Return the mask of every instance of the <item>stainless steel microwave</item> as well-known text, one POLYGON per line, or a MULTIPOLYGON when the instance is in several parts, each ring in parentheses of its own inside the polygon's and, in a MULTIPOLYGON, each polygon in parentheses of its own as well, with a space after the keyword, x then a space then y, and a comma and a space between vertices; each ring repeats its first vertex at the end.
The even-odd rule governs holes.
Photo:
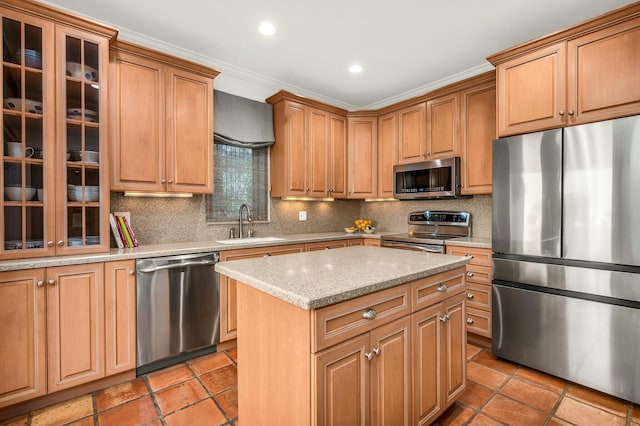
POLYGON ((452 157, 450 158, 427 161, 418 163, 394 166, 394 198, 401 199, 460 198, 461 181, 460 183, 460 157, 452 157))

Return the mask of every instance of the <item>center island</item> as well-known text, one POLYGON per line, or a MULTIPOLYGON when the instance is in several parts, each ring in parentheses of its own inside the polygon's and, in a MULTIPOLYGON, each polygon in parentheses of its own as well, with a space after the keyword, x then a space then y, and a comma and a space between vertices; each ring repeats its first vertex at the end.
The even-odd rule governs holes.
POLYGON ((377 247, 355 246, 346 248, 223 262, 216 264, 216 270, 237 282, 238 406, 241 423, 255 425, 361 425, 376 424, 415 425, 432 423, 466 388, 465 267, 470 258, 377 247))

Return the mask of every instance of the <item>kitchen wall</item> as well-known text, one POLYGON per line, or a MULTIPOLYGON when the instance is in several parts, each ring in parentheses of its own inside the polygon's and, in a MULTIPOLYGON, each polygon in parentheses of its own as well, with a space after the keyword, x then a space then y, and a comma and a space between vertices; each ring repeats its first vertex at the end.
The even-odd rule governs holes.
MULTIPOLYGON (((271 200, 271 222, 267 224, 253 224, 257 236, 281 235, 338 231, 353 224, 353 220, 360 217, 372 220, 378 231, 406 232, 407 226, 406 220, 409 212, 429 209, 456 210, 467 211, 472 214, 472 235, 478 237, 491 237, 491 196, 477 196, 472 198, 459 200, 372 202, 351 201, 317 202, 271 200), (308 221, 298 222, 298 212, 302 210, 307 211, 308 221)), ((177 198, 145 198, 125 197, 119 193, 112 193, 111 198, 111 212, 130 211, 134 230, 140 244, 152 244, 212 240, 228 238, 230 227, 238 224, 210 225, 206 224, 206 205, 204 196, 183 199, 177 198)))
MULTIPOLYGON (((149 244, 211 240, 229 238, 229 228, 238 224, 210 225, 206 224, 206 208, 205 197, 201 195, 183 199, 177 198, 147 198, 125 197, 119 193, 111 193, 111 212, 129 211, 136 236, 140 244, 149 244)), ((256 230, 256 236, 262 236, 341 231, 360 215, 360 201, 313 202, 271 200, 271 221, 267 224, 253 224, 252 228, 256 230), (308 221, 298 222, 298 212, 301 210, 307 211, 308 221)))

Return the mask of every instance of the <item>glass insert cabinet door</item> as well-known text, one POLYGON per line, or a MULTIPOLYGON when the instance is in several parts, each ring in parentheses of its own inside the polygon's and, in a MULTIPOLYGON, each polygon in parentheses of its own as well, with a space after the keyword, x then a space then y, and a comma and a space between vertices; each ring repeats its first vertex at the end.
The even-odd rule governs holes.
POLYGON ((56 180, 58 196, 56 227, 58 231, 57 254, 103 251, 109 248, 109 234, 107 226, 109 203, 107 176, 108 153, 106 147, 108 41, 69 28, 58 26, 56 30, 57 34, 59 56, 58 69, 65 71, 59 76, 57 101, 59 121, 57 138, 60 147, 56 180))
POLYGON ((55 253, 54 204, 55 123, 54 80, 55 71, 54 50, 54 25, 46 21, 6 11, 1 11, 2 57, 2 75, 3 79, 2 94, 3 108, 1 119, 3 133, 1 190, 2 194, 0 214, 2 219, 0 254, 4 258, 14 258, 51 255, 55 253))
POLYGON ((108 251, 110 235, 108 231, 109 191, 107 180, 106 119, 108 52, 110 34, 102 36, 95 25, 86 31, 0 5, 0 32, 2 36, 2 95, 3 107, 0 124, 3 129, 0 187, 2 194, 0 201, 0 259, 11 259, 108 251))

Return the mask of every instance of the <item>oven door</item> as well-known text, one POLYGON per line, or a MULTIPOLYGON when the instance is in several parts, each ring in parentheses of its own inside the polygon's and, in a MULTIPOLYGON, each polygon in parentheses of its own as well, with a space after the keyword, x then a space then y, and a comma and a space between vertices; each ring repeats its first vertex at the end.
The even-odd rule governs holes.
POLYGON ((425 244, 421 244, 404 242, 400 242, 384 240, 381 243, 381 247, 395 248, 409 250, 426 252, 431 253, 438 253, 442 254, 446 251, 444 245, 425 244))

